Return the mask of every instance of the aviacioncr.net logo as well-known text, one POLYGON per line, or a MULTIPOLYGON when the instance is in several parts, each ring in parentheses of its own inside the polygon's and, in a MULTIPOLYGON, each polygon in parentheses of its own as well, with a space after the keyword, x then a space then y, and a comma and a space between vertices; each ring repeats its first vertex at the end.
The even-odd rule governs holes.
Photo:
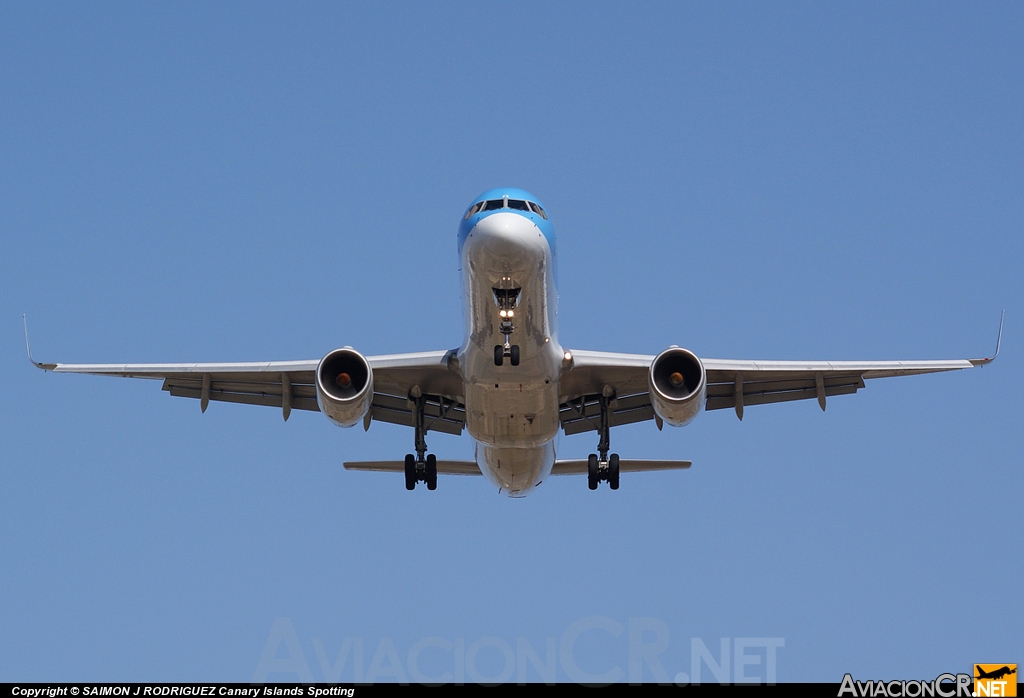
POLYGON ((954 698, 972 698, 971 682, 972 678, 970 674, 959 674, 945 673, 930 681, 919 680, 863 681, 854 680, 848 672, 843 678, 838 697, 849 696, 856 698, 874 698, 878 697, 897 698, 919 698, 923 697, 954 698))

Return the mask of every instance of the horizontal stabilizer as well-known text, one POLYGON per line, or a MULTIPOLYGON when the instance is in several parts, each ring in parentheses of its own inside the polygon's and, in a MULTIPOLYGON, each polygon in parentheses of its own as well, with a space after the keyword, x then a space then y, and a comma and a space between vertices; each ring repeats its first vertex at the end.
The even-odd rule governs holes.
MULTIPOLYGON (((621 459, 620 464, 620 472, 635 472, 686 469, 691 467, 691 461, 657 460, 633 460, 621 459)), ((360 461, 356 462, 344 462, 344 468, 351 470, 404 473, 404 461, 360 461)), ((474 461, 444 460, 438 459, 437 464, 437 474, 460 475, 481 475, 478 465, 474 461)), ((557 460, 552 470, 552 475, 587 475, 588 460, 557 460)))
MULTIPOLYGON (((662 460, 633 460, 621 459, 619 463, 620 472, 635 472, 686 469, 690 468, 692 463, 688 461, 662 460)), ((588 460, 557 460, 552 470, 552 475, 567 475, 588 474, 588 460)))
MULTIPOLYGON (((362 461, 360 462, 344 462, 344 468, 351 470, 404 473, 405 466, 404 461, 362 461)), ((438 474, 463 475, 482 475, 475 461, 440 460, 436 462, 438 474)))

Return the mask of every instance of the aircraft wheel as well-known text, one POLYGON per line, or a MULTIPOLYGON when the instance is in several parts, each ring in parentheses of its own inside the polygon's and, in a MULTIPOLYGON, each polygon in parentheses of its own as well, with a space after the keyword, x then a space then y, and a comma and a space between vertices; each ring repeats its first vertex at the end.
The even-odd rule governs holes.
POLYGON ((416 485, 415 458, 412 454, 407 454, 405 458, 405 484, 407 490, 414 490, 416 485))
POLYGON ((620 471, 619 458, 618 454, 611 454, 609 458, 609 462, 608 481, 612 490, 617 490, 619 487, 619 475, 620 471))
POLYGON ((510 361, 512 366, 518 366, 520 362, 520 349, 519 345, 512 345, 510 351, 510 361))
POLYGON ((436 490, 437 484, 437 469, 436 456, 432 454, 428 454, 426 458, 426 482, 428 490, 436 490))
POLYGON ((588 458, 588 485, 590 490, 596 490, 599 482, 598 463, 598 458, 596 454, 590 454, 588 458))
POLYGON ((496 366, 502 366, 504 357, 503 351, 503 347, 500 345, 495 345, 494 350, 494 362, 496 366))

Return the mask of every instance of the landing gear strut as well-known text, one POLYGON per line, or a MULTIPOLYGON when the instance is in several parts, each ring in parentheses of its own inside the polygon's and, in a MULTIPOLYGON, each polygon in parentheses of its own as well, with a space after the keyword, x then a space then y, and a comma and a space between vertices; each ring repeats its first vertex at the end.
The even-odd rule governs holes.
MULTIPOLYGON (((588 458, 588 485, 590 490, 596 490, 600 482, 607 481, 612 490, 617 490, 619 486, 620 467, 618 454, 612 453, 609 457, 610 443, 610 407, 613 395, 609 394, 602 394, 599 399, 600 403, 600 417, 598 454, 591 454, 588 458)), ((611 393, 606 388, 605 393, 611 393)))
POLYGON ((425 439, 426 431, 424 413, 426 397, 420 394, 416 396, 410 395, 410 399, 414 404, 415 445, 416 455, 407 454, 405 458, 405 482, 407 490, 414 490, 418 482, 426 483, 428 490, 435 490, 437 486, 437 471, 436 456, 432 454, 426 454, 427 447, 425 439))
POLYGON ((499 330, 504 337, 504 345, 494 345, 494 361, 496 366, 503 366, 504 358, 508 357, 512 366, 518 366, 520 362, 520 346, 511 344, 510 338, 514 331, 513 318, 515 314, 514 308, 518 305, 520 289, 504 289, 494 288, 494 293, 496 302, 499 308, 500 323, 499 330))

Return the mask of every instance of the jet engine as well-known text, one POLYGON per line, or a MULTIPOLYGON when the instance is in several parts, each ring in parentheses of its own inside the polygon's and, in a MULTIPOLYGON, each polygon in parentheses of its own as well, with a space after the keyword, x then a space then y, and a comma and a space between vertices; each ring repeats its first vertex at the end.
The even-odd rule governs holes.
POLYGON ((658 417, 674 427, 684 426, 698 414, 705 402, 707 384, 706 371, 698 357, 688 350, 677 347, 671 347, 658 355, 650 365, 649 376, 649 394, 653 408, 658 417))
POLYGON ((333 422, 339 426, 349 428, 361 422, 371 407, 373 392, 372 370, 365 358, 355 350, 346 347, 329 352, 319 363, 316 372, 316 385, 318 404, 322 412, 333 422))

